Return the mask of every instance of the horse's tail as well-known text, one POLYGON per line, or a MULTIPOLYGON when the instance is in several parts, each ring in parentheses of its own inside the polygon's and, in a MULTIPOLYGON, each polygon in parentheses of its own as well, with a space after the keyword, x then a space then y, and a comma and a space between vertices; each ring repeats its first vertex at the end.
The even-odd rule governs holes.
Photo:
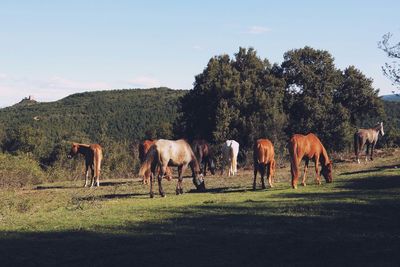
POLYGON ((103 157, 101 149, 96 149, 95 151, 94 158, 94 162, 95 176, 96 176, 98 180, 100 176, 101 162, 103 157))
POLYGON ((144 177, 146 173, 151 167, 153 163, 153 162, 158 161, 158 153, 157 149, 155 145, 152 145, 146 155, 144 162, 143 162, 139 171, 139 175, 140 177, 144 177))

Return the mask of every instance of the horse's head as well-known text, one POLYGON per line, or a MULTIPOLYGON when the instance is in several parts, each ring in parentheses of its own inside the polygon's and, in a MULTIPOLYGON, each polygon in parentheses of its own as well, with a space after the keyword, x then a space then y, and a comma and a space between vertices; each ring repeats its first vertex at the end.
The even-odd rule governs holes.
POLYGON ((201 192, 206 190, 204 181, 203 176, 201 173, 199 176, 195 175, 193 179, 193 182, 196 187, 197 191, 200 191, 201 192))
POLYGON ((68 159, 70 159, 78 153, 79 145, 80 144, 74 143, 73 143, 70 151, 67 156, 68 159))
POLYGON ((379 132, 383 137, 384 135, 383 122, 380 122, 379 125, 379 132))
POLYGON ((212 175, 216 175, 215 174, 216 167, 215 162, 213 158, 210 158, 209 161, 209 169, 212 175))
POLYGON ((331 183, 333 181, 332 174, 332 162, 327 163, 326 165, 322 166, 321 174, 323 175, 327 183, 331 183))

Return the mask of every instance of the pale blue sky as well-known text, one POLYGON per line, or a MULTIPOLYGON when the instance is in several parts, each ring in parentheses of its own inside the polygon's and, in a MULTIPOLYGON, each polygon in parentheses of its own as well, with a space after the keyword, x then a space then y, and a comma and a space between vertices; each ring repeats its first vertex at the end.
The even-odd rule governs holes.
POLYGON ((1 0, 0 5, 0 107, 11 105, 30 94, 40 101, 50 101, 59 99, 73 93, 82 91, 127 88, 144 88, 162 86, 173 88, 190 89, 194 81, 194 76, 202 72, 208 61, 213 56, 226 53, 232 56, 240 47, 254 47, 261 57, 280 64, 286 51, 307 46, 328 51, 334 56, 337 67, 343 69, 350 65, 357 66, 366 76, 374 79, 374 86, 381 89, 381 94, 388 94, 396 88, 381 74, 381 66, 388 60, 383 52, 377 48, 377 43, 386 32, 393 32, 395 40, 400 41, 400 22, 399 17, 400 1, 255 1, 216 1, 122 1, 118 0, 102 1, 46 1, 8 1, 1 0))

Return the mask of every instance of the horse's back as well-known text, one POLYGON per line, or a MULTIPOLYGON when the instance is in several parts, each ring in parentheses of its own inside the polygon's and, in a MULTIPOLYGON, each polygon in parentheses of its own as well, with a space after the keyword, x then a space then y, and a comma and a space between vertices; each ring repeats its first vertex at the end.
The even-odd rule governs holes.
POLYGON ((171 160, 174 164, 178 164, 185 163, 192 161, 194 154, 189 144, 184 139, 174 140, 159 139, 154 144, 163 161, 169 161, 171 160))
POLYGON ((274 160, 274 148, 272 142, 268 139, 258 139, 256 143, 254 151, 255 159, 259 163, 267 164, 272 161, 274 160))
POLYGON ((290 144, 289 145, 291 149, 290 150, 291 153, 297 153, 298 156, 305 155, 312 157, 316 154, 320 154, 324 148, 320 140, 315 134, 311 133, 305 135, 298 134, 294 134, 290 140, 290 144))

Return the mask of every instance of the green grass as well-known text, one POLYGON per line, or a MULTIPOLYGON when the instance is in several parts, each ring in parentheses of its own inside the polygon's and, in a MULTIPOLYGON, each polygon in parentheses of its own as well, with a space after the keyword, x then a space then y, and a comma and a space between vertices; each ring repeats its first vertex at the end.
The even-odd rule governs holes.
POLYGON ((371 266, 396 265, 400 262, 400 182, 399 150, 367 164, 339 163, 335 165, 334 184, 315 185, 313 170, 309 168, 308 185, 294 190, 290 188, 288 166, 278 169, 275 187, 271 189, 252 191, 252 171, 241 171, 238 177, 206 177, 207 193, 195 193, 191 179, 184 179, 185 195, 175 196, 175 181, 163 181, 168 197, 149 199, 148 188, 133 180, 107 180, 97 189, 80 188, 84 181, 45 184, 32 189, 0 191, 0 265, 39 266, 53 265, 62 266, 155 266, 256 266, 279 265, 367 265, 371 266))

